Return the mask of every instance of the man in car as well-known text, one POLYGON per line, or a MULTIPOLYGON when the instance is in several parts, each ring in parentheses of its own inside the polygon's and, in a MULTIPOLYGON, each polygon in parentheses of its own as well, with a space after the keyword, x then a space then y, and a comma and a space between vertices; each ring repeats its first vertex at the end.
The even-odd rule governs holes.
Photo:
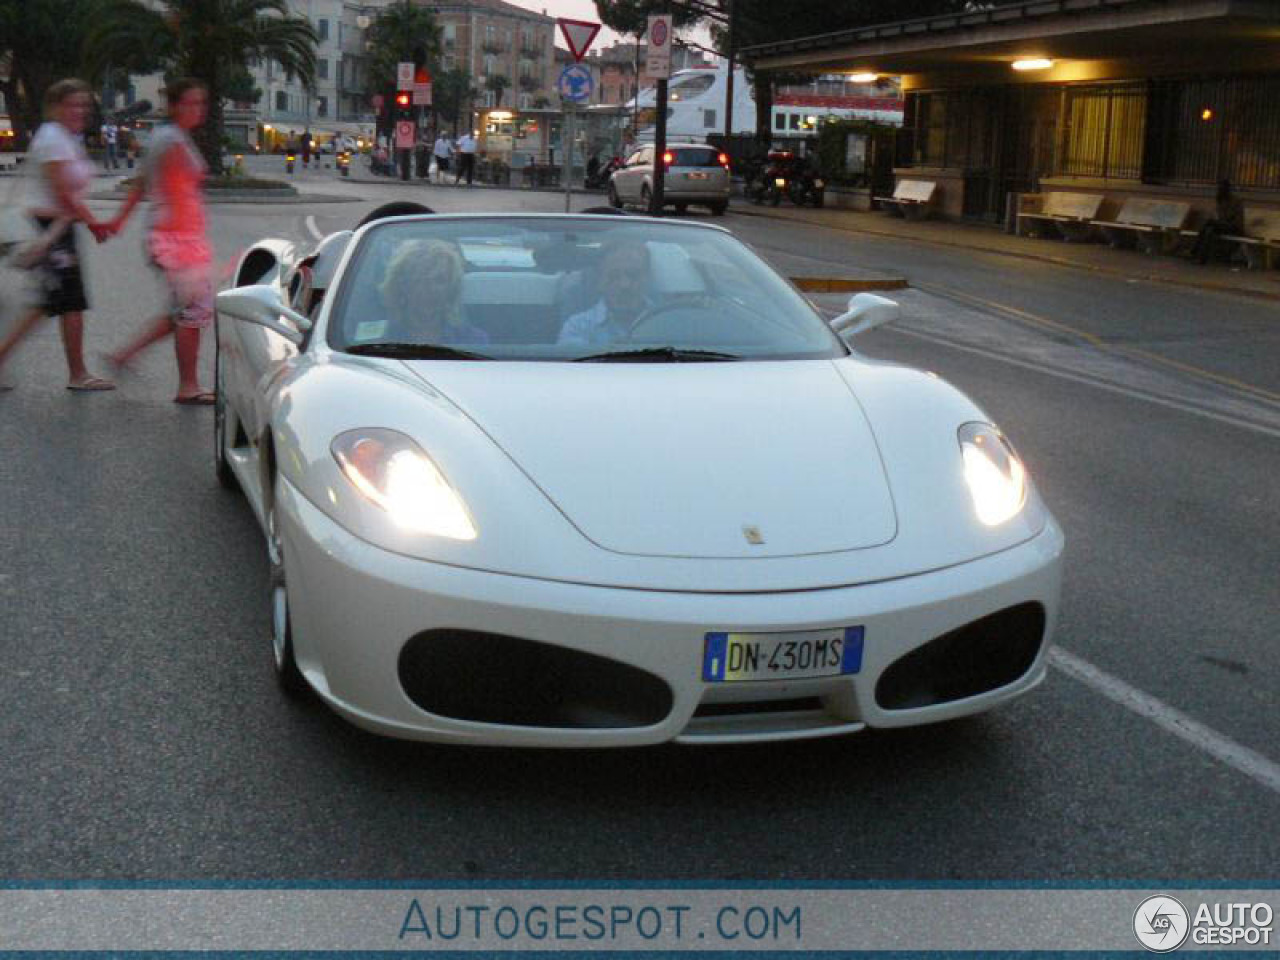
POLYGON ((598 274, 599 298, 593 306, 568 318, 560 331, 558 343, 573 345, 598 345, 627 341, 636 321, 652 304, 647 296, 650 284, 650 261, 647 243, 633 238, 611 239, 604 241, 598 274))

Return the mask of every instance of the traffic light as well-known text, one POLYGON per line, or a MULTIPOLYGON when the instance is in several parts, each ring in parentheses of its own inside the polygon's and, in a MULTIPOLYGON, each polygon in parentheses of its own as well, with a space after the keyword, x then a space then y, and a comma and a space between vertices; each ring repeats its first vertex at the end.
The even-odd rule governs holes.
POLYGON ((397 119, 408 119, 412 108, 412 95, 410 91, 406 90, 399 90, 395 95, 394 101, 396 110, 397 119))

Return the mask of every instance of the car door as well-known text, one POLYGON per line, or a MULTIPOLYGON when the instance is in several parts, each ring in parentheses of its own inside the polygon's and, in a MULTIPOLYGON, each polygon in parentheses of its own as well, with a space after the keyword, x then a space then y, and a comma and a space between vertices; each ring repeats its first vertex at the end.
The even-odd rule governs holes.
POLYGON ((617 191, 621 199, 628 201, 638 201, 640 194, 643 177, 643 163, 642 159, 645 153, 645 149, 641 148, 632 153, 623 169, 617 172, 621 181, 617 191))

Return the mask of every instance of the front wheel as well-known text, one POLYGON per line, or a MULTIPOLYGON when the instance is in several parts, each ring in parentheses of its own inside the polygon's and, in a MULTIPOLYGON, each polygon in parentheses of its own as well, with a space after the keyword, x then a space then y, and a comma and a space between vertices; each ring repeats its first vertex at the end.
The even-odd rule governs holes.
POLYGON ((653 209, 652 196, 649 185, 642 186, 641 197, 641 205, 643 210, 651 215, 655 215, 659 212, 653 209))
MULTIPOLYGON (((225 377, 221 361, 219 346, 215 346, 215 400, 214 423, 215 471, 218 482, 223 487, 230 490, 237 489, 238 482, 226 456, 228 445, 227 407, 225 384, 225 377)), ((215 327, 215 344, 217 335, 215 327)))
POLYGON ((267 511, 267 528, 271 617, 271 635, 273 658, 277 680, 282 690, 290 697, 302 697, 310 691, 309 685, 299 670, 294 654, 284 552, 274 490, 267 511))
POLYGON ((718 202, 710 205, 710 208, 713 216, 724 216, 728 207, 728 202, 718 202))

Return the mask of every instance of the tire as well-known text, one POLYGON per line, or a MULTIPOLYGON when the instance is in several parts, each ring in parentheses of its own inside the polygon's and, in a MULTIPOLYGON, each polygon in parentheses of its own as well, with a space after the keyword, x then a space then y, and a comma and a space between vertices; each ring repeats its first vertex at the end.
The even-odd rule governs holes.
POLYGON ((651 191, 648 185, 643 185, 641 192, 641 206, 644 212, 652 215, 656 212, 652 210, 652 196, 651 191))
POLYGON ((688 208, 688 204, 684 203, 675 203, 675 210, 678 215, 683 215, 687 213, 688 208))
POLYGON ((713 216, 724 216, 728 207, 728 202, 719 202, 709 205, 713 216))
POLYGON ((608 188, 608 202, 611 207, 621 210, 625 206, 617 193, 615 185, 610 181, 608 188))
POLYGON ((267 528, 269 575, 269 600, 271 612, 271 636, 273 660, 277 681, 282 691, 291 698, 302 698, 310 694, 310 687, 298 668, 294 653, 283 545, 279 532, 275 492, 273 489, 267 507, 267 528))
POLYGON ((215 400, 214 423, 214 451, 215 471, 218 482, 224 489, 233 490, 238 489, 238 481, 226 457, 227 443, 227 406, 223 372, 220 356, 220 348, 217 344, 217 334, 215 325, 215 400))

